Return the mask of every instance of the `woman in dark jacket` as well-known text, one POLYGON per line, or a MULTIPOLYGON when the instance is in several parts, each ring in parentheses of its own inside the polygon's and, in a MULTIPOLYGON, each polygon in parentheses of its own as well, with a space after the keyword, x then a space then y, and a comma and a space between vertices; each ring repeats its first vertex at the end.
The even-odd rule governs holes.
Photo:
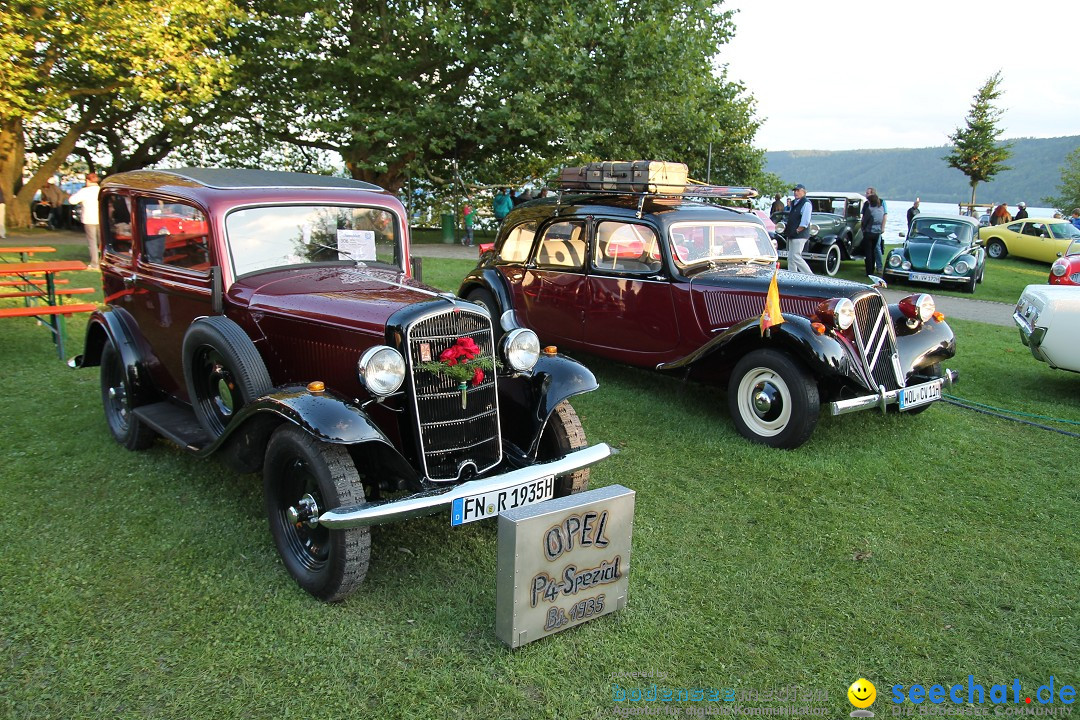
POLYGON ((880 198, 875 194, 870 194, 862 212, 863 249, 866 275, 881 274, 883 267, 882 231, 885 213, 885 208, 880 198))

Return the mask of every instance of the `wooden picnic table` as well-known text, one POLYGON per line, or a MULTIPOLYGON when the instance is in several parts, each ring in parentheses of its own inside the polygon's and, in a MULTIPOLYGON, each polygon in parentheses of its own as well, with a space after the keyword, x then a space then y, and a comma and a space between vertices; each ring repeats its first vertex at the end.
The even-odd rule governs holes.
MULTIPOLYGON (((86 270, 87 266, 79 261, 66 260, 45 262, 38 261, 0 262, 0 275, 14 276, 14 280, 2 283, 9 286, 13 284, 20 289, 7 293, 0 293, 0 298, 21 298, 25 301, 23 307, 0 307, 0 318, 15 317, 36 317, 40 323, 50 329, 61 360, 65 359, 64 342, 65 338, 64 317, 79 312, 91 312, 98 307, 92 303, 63 304, 63 298, 71 295, 95 292, 93 288, 80 288, 57 291, 57 273, 86 270)), ((3 247, 0 252, 18 251, 3 247)))

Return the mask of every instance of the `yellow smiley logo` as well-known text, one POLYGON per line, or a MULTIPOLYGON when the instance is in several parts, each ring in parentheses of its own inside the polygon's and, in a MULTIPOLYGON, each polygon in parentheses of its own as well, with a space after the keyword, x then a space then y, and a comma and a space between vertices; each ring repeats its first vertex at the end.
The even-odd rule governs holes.
POLYGON ((851 704, 857 708, 864 709, 873 704, 876 698, 876 688, 872 683, 864 678, 860 678, 849 686, 848 691, 848 698, 851 704))

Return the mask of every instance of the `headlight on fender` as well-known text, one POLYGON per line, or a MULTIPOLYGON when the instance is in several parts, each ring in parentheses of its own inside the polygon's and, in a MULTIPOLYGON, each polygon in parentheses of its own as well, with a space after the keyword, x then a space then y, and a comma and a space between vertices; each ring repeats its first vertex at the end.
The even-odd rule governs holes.
POLYGON ((538 360, 540 353, 540 347, 538 338, 535 332, 529 329, 519 328, 507 333, 502 344, 503 355, 507 364, 512 370, 520 372, 531 370, 538 360))
POLYGON ((936 306, 932 297, 927 294, 916 294, 903 298, 899 303, 899 307, 902 313, 907 317, 911 319, 917 319, 923 322, 927 322, 934 314, 936 310, 936 306))
POLYGON ((855 319, 855 311, 854 304, 849 298, 835 298, 822 302, 817 309, 817 315, 826 325, 830 325, 842 331, 847 330, 853 323, 855 319))
POLYGON ((775 232, 779 234, 783 234, 786 229, 786 223, 782 221, 775 224, 775 232))
POLYGON ((888 265, 893 268, 901 266, 902 260, 900 255, 893 254, 889 258, 888 265))
POLYGON ((811 223, 809 230, 810 237, 813 237, 818 235, 820 231, 820 227, 816 224, 811 223))
POLYGON ((1060 259, 1054 262, 1051 268, 1051 274, 1057 277, 1061 277, 1065 275, 1068 269, 1068 263, 1060 259))
POLYGON ((955 263, 954 268, 955 272, 960 275, 966 275, 970 269, 969 265, 966 261, 960 260, 955 263))
POLYGON ((358 373, 360 381, 373 395, 382 397, 392 394, 401 386, 405 375, 405 361, 399 352, 393 348, 383 345, 379 345, 370 348, 363 353, 358 362, 358 373))

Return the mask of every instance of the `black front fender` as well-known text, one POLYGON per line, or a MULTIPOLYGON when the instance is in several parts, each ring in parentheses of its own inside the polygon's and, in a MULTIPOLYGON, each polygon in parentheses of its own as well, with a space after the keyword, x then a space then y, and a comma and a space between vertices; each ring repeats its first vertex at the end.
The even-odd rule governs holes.
POLYGON ((956 351, 956 345, 954 333, 946 322, 933 319, 925 323, 908 324, 908 318, 902 314, 896 304, 889 307, 897 338, 897 349, 901 368, 906 376, 937 363, 942 362, 954 356, 956 351))
POLYGON ((77 368, 96 367, 100 365, 103 349, 107 341, 111 341, 119 354, 126 371, 129 391, 133 394, 133 405, 142 405, 155 401, 158 397, 144 359, 146 352, 139 336, 133 329, 138 326, 125 311, 111 308, 94 311, 89 319, 85 338, 83 354, 76 356, 70 364, 77 368))
POLYGON ((530 458, 534 457, 542 434, 548 420, 558 404, 571 397, 595 390, 600 387, 593 373, 580 363, 563 355, 541 355, 535 367, 528 373, 500 377, 499 386, 500 419, 503 437, 524 451, 530 458))
POLYGON ((820 335, 813 330, 810 320, 800 315, 783 314, 784 322, 770 328, 766 336, 762 336, 758 318, 751 318, 738 323, 705 344, 692 353, 676 361, 657 366, 658 370, 675 370, 687 368, 706 359, 721 360, 726 364, 733 365, 741 357, 757 348, 772 348, 783 349, 799 359, 817 376, 841 376, 865 384, 848 351, 842 343, 830 335, 820 335))
MULTIPOLYGON (((484 289, 491 292, 499 306, 500 312, 505 312, 513 308, 511 295, 502 276, 494 267, 477 267, 465 276, 456 295, 463 298, 467 297, 468 293, 476 289, 484 289)), ((492 321, 498 327, 499 317, 493 317, 492 321)))

